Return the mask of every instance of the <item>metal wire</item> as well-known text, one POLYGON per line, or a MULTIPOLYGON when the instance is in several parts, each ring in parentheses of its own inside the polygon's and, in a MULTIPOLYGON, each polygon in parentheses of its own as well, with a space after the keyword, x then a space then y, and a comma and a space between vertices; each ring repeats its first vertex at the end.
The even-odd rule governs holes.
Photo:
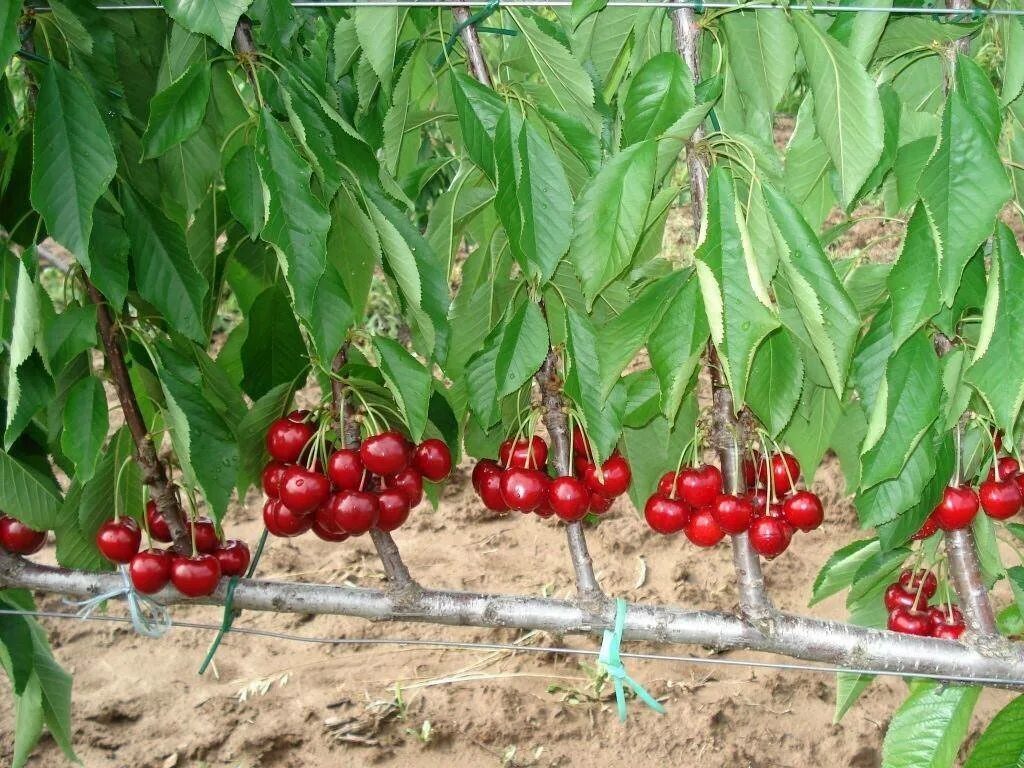
MULTIPOLYGON (((668 0, 664 2, 647 2, 643 0, 608 0, 606 7, 639 8, 661 7, 667 9, 689 8, 698 11, 706 9, 717 10, 800 10, 827 13, 883 13, 897 15, 923 15, 951 17, 1024 17, 1024 9, 975 7, 967 10, 954 8, 897 6, 892 7, 853 5, 841 6, 817 3, 789 5, 781 3, 765 2, 736 3, 717 0, 668 0)), ((295 0, 291 5, 296 8, 336 8, 369 7, 389 8, 434 7, 440 8, 467 7, 467 3, 462 0, 295 0)), ((572 0, 501 0, 502 7, 572 7, 572 0)), ((101 11, 140 11, 165 10, 161 4, 103 4, 94 7, 101 11)), ((51 12, 49 6, 32 7, 35 13, 51 12)))
MULTIPOLYGON (((344 646, 366 645, 439 648, 481 651, 505 651, 558 654, 593 657, 600 655, 597 650, 549 646, 529 646, 510 643, 496 643, 406 638, 338 638, 298 635, 254 628, 231 626, 229 633, 305 643, 344 646)), ((913 672, 896 673, 892 671, 780 662, 627 652, 621 652, 620 657, 643 661, 658 661, 694 665, 705 665, 833 674, 842 672, 861 675, 885 676, 931 680, 940 682, 979 685, 1024 685, 1024 680, 993 678, 968 678, 949 675, 935 675, 913 672)), ((17 615, 37 618, 70 619, 119 623, 130 623, 130 618, 121 616, 93 615, 82 617, 75 613, 51 611, 28 611, 16 609, 0 609, 0 615, 17 615)), ((216 632, 222 630, 220 625, 182 621, 171 621, 171 628, 188 629, 216 632)))

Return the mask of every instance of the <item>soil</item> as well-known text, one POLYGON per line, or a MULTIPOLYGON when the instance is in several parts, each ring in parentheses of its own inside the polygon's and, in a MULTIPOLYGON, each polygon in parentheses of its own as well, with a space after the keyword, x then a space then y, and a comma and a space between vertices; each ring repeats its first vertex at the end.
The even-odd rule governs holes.
MULTIPOLYGON (((373 645, 372 638, 441 639, 597 648, 598 640, 492 630, 443 628, 414 624, 372 624, 361 620, 245 612, 237 625, 306 636, 367 639, 366 645, 338 646, 229 634, 217 654, 215 671, 195 674, 213 633, 177 627, 161 640, 143 639, 121 624, 45 620, 58 660, 74 673, 73 728, 76 752, 87 767, 254 766, 284 768, 313 766, 416 765, 421 768, 479 766, 674 765, 729 766, 872 766, 880 764, 881 742, 889 718, 907 691, 903 680, 879 678, 841 723, 832 724, 836 683, 832 674, 633 660, 626 667, 668 710, 662 717, 631 700, 628 723, 619 723, 608 685, 596 694, 590 657, 373 645)), ((395 536, 413 574, 426 585, 459 589, 570 596, 574 591, 561 528, 532 516, 488 517, 476 500, 464 466, 447 488, 436 512, 425 503, 395 536)), ((736 606, 728 545, 700 551, 680 537, 658 537, 623 500, 588 537, 602 584, 614 596, 686 606, 729 609, 736 606)), ((839 469, 832 460, 819 470, 816 486, 828 505, 826 528, 797 538, 789 552, 765 566, 770 592, 781 609, 804 611, 814 575, 835 546, 858 537, 854 511, 842 493, 839 469)), ((333 545, 308 536, 295 540, 272 539, 258 569, 261 577, 380 586, 383 577, 368 537, 333 545)), ((260 532, 259 501, 254 494, 227 516, 227 534, 255 542, 260 532)), ((0 700, 0 763, 11 760, 13 714, 9 694, 0 700)), ((972 724, 972 737, 1009 698, 1008 693, 985 691, 972 724)), ((45 736, 30 766, 67 766, 54 742, 45 736)), ((216 608, 176 606, 174 620, 220 623, 216 608)), ((707 649, 632 644, 629 649, 708 657, 707 649)), ((812 609, 817 616, 843 618, 842 599, 834 598, 812 609)), ((58 597, 39 596, 43 609, 68 610, 58 597)), ((717 658, 740 659, 752 656, 730 652, 717 658)))

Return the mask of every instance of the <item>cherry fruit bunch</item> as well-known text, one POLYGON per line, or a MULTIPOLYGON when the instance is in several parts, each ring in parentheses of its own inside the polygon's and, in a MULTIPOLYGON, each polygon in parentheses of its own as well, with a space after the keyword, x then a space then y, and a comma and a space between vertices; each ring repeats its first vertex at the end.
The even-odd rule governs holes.
POLYGON ((808 490, 798 490, 795 486, 801 470, 797 459, 783 450, 772 454, 767 461, 761 456, 745 461, 743 468, 748 491, 742 494, 731 494, 724 491, 722 474, 718 467, 708 464, 697 465, 696 456, 699 451, 695 447, 691 466, 678 468, 661 476, 656 490, 647 500, 644 512, 648 525, 659 533, 669 535, 681 532, 698 547, 714 547, 728 534, 734 535, 746 532, 753 550, 765 558, 775 558, 787 549, 795 531, 812 531, 822 525, 824 513, 820 497, 808 490))
POLYGON ((1024 507, 1024 475, 1017 460, 1010 456, 997 457, 985 480, 980 483, 976 489, 968 485, 951 485, 946 487, 939 503, 913 538, 918 540, 927 538, 938 530, 951 531, 967 527, 972 523, 979 509, 994 520, 1006 520, 1018 514, 1024 507))
POLYGON ((889 585, 884 593, 883 600, 889 615, 887 626, 890 630, 906 634, 952 640, 958 640, 965 630, 965 624, 961 611, 947 600, 939 605, 929 605, 929 601, 935 596, 938 589, 938 580, 934 572, 925 569, 907 570, 901 572, 897 581, 889 585))
POLYGON ((328 420, 318 425, 314 416, 307 411, 295 411, 271 424, 266 434, 266 444, 272 460, 262 472, 262 486, 267 498, 263 508, 263 519, 268 532, 277 537, 296 537, 311 530, 321 540, 337 542, 366 533, 374 528, 391 532, 406 522, 410 513, 423 500, 423 481, 441 482, 449 477, 452 467, 451 451, 442 440, 431 438, 414 446, 399 432, 392 430, 379 431, 363 440, 358 448, 328 449, 328 420))
POLYGON ((532 512, 543 518, 555 516, 566 522, 580 521, 588 514, 602 515, 611 507, 613 500, 628 490, 633 475, 627 458, 616 452, 599 466, 593 462, 589 441, 580 426, 573 426, 572 457, 573 474, 550 478, 547 462, 549 451, 548 444, 539 436, 509 438, 500 444, 497 460, 483 459, 477 462, 472 473, 472 485, 487 509, 499 513, 511 511, 532 512))

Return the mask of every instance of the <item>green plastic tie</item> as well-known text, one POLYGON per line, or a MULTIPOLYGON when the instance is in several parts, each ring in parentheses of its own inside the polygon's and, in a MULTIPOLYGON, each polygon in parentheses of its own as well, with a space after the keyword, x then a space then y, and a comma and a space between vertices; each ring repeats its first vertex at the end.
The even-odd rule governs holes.
MULTIPOLYGON (((462 31, 468 27, 479 24, 488 18, 500 8, 500 0, 490 0, 481 10, 470 16, 464 21, 456 24, 443 49, 434 62, 434 70, 439 69, 454 48, 462 31)), ((477 26, 477 32, 509 36, 515 36, 519 33, 514 29, 499 27, 477 26)))
POLYGON ((665 708, 645 690, 645 688, 628 675, 620 657, 620 649, 626 614, 626 603, 624 599, 616 598, 616 612, 614 628, 605 630, 598 661, 613 680, 619 719, 625 723, 627 714, 624 686, 628 685, 639 699, 658 714, 665 714, 665 708))
MULTIPOLYGON (((198 671, 199 676, 204 674, 214 657, 225 635, 230 631, 235 619, 240 615, 241 611, 233 609, 233 596, 240 579, 236 576, 232 576, 229 581, 226 591, 221 625, 198 671)), ((246 573, 244 578, 251 578, 262 554, 268 537, 268 531, 264 529, 256 548, 253 558, 246 573)))

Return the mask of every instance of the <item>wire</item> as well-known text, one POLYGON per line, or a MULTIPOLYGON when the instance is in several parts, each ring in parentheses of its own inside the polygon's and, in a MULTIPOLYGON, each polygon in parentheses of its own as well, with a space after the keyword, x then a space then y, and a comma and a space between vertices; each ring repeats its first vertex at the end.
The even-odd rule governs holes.
MULTIPOLYGON (((661 7, 667 9, 689 8, 699 11, 707 9, 720 10, 801 10, 826 13, 883 13, 897 15, 921 15, 976 18, 985 17, 1024 17, 1024 9, 975 7, 968 9, 937 7, 837 5, 814 3, 791 5, 769 2, 736 3, 717 0, 668 0, 664 2, 647 2, 643 0, 608 0, 606 7, 637 8, 661 7)), ((465 7, 474 4, 458 0, 296 0, 291 4, 294 8, 389 7, 407 8, 416 7, 438 8, 465 7)), ((572 6, 572 0, 501 0, 502 7, 534 7, 547 8, 572 6)), ((99 11, 138 11, 165 10, 161 4, 105 4, 95 6, 99 11)), ((36 13, 51 12, 49 5, 31 8, 36 13)))
MULTIPOLYGON (((974 678, 950 675, 935 675, 924 673, 852 668, 834 666, 692 656, 621 652, 620 657, 644 661, 656 661, 695 665, 706 665, 832 674, 842 672, 861 675, 886 676, 931 680, 946 683, 952 683, 1024 687, 1024 681, 998 678, 974 678)), ((510 643, 496 643, 406 638, 338 638, 298 635, 254 628, 231 626, 229 633, 308 643, 341 646, 367 645, 439 648, 484 651, 506 651, 557 654, 593 657, 599 656, 598 650, 548 646, 529 646, 510 643)), ((15 615, 39 618, 68 619, 122 623, 131 623, 129 617, 104 615, 83 617, 73 613, 50 611, 31 611, 15 609, 0 609, 0 615, 15 615)), ((219 632, 221 625, 182 621, 171 621, 171 628, 219 632)))

